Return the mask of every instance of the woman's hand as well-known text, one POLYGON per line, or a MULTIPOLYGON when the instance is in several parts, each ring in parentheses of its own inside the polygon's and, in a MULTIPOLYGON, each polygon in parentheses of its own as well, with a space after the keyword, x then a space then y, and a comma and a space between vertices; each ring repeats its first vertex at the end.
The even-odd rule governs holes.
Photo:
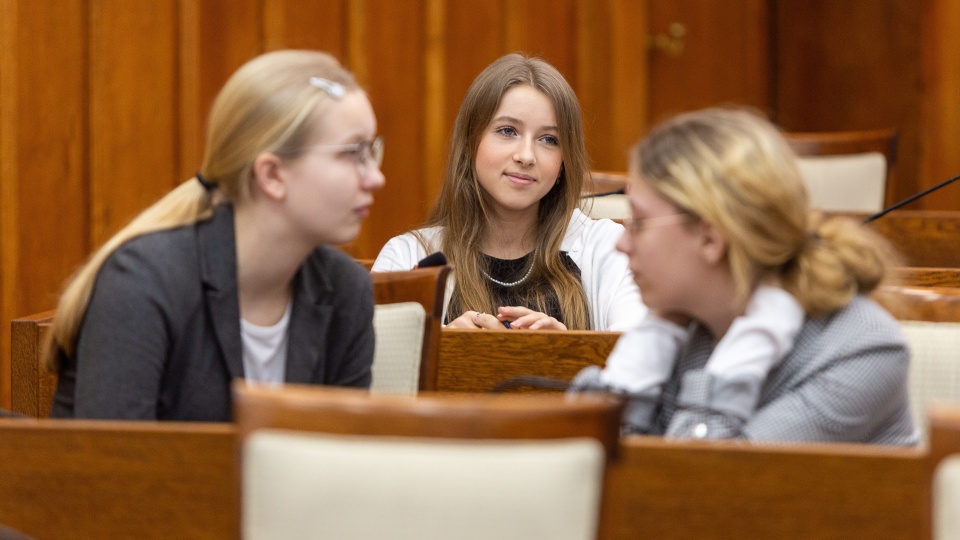
POLYGON ((524 329, 537 330, 542 329, 567 330, 566 326, 555 318, 541 312, 537 312, 527 308, 519 306, 507 306, 498 308, 498 312, 496 319, 501 323, 509 323, 511 329, 524 329))
POLYGON ((466 311, 460 316, 449 323, 446 328, 478 328, 497 329, 501 330, 505 329, 504 325, 493 315, 485 313, 473 311, 466 311))

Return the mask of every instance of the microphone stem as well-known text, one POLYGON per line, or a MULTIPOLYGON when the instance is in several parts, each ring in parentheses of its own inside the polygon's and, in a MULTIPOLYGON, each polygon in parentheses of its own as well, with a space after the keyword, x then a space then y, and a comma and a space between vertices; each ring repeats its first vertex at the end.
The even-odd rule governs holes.
POLYGON ((930 193, 943 187, 950 183, 960 179, 960 175, 948 179, 936 185, 907 198, 870 216, 863 220, 862 224, 866 224, 890 212, 914 201, 930 193))

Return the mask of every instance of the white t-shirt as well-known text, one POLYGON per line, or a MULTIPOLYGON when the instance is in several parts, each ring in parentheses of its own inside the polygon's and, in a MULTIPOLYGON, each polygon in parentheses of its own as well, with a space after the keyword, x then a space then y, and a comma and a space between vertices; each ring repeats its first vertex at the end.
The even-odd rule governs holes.
POLYGON ((258 383, 272 385, 284 383, 285 373, 285 364, 288 340, 288 329, 292 308, 292 300, 287 306, 283 316, 276 324, 269 326, 261 326, 253 324, 241 319, 241 334, 243 349, 243 361, 245 378, 248 383, 258 383))

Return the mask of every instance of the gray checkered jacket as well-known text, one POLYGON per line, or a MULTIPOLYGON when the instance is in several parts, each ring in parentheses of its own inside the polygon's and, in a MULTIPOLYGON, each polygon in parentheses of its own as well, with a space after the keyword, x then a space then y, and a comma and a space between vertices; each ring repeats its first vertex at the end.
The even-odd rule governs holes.
POLYGON ((763 381, 743 379, 726 380, 709 374, 703 369, 715 344, 702 325, 695 328, 690 340, 680 351, 674 374, 663 389, 661 406, 654 421, 653 432, 683 438, 726 438, 739 437, 760 441, 804 441, 847 442, 909 445, 918 442, 918 433, 912 421, 907 387, 909 351, 898 324, 887 312, 866 297, 857 296, 845 307, 827 316, 807 319, 797 337, 793 348, 763 381))

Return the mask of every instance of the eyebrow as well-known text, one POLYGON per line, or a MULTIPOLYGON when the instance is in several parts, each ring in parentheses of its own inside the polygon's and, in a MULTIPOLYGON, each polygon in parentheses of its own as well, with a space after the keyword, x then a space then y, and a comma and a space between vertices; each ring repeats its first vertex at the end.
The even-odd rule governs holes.
MULTIPOLYGON (((521 120, 510 116, 503 115, 495 118, 490 123, 505 122, 512 123, 521 125, 525 125, 521 120)), ((559 132, 559 127, 551 125, 549 126, 545 126, 541 129, 548 131, 559 132)))

